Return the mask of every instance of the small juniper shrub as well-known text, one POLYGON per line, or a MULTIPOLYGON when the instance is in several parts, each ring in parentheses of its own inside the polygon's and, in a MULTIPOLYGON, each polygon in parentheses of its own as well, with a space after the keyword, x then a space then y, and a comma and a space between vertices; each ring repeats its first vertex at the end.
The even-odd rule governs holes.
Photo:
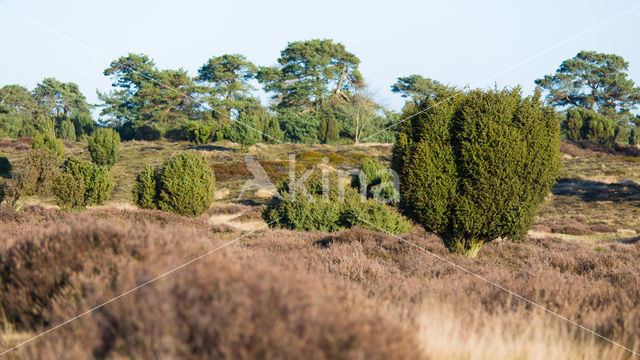
POLYGON ((56 137, 49 133, 37 133, 33 138, 31 144, 31 148, 38 151, 41 150, 45 150, 61 159, 64 157, 64 146, 62 140, 54 138, 56 137))
POLYGON ((208 142, 212 135, 213 127, 196 121, 189 121, 184 124, 182 129, 184 136, 187 140, 196 144, 204 144, 208 142))
POLYGON ((157 192, 156 185, 156 168, 147 165, 137 176, 135 182, 133 190, 133 200, 140 208, 147 209, 153 209, 157 208, 156 201, 156 196, 157 192))
POLYGON ((84 209, 84 196, 86 191, 84 181, 81 179, 75 177, 69 173, 63 173, 55 179, 52 186, 52 191, 55 195, 57 205, 64 211, 80 210, 84 209))
POLYGON ((263 211, 263 218, 274 227, 280 227, 304 231, 318 230, 331 232, 349 228, 356 225, 377 230, 382 229, 395 234, 407 232, 411 229, 410 223, 397 213, 387 206, 375 200, 362 198, 357 190, 348 185, 349 178, 342 179, 337 172, 326 170, 324 175, 316 169, 312 169, 307 181, 295 183, 285 180, 278 186, 279 197, 274 197, 263 211))
POLYGON ((93 163, 78 160, 73 158, 68 158, 65 164, 62 177, 57 179, 53 188, 57 203, 62 209, 69 210, 79 210, 92 205, 99 205, 104 203, 108 198, 114 186, 107 167, 97 165, 93 163))
POLYGON ((88 148, 93 162, 98 165, 107 166, 111 167, 116 163, 119 158, 120 136, 114 129, 108 128, 100 128, 93 132, 93 133, 88 140, 88 148))
POLYGON ((5 202, 16 209, 20 209, 25 202, 33 196, 46 194, 50 190, 53 180, 59 175, 60 160, 57 154, 44 149, 39 150, 32 150, 26 158, 21 168, 11 173, 11 179, 2 179, 0 186, 0 203, 5 202))
POLYGON ((189 153, 184 153, 166 160, 157 170, 147 166, 137 177, 133 192, 133 200, 139 207, 148 209, 155 208, 187 216, 198 216, 208 209, 211 203, 215 186, 215 176, 210 166, 203 157, 189 153))
POLYGON ((246 146, 251 146, 261 141, 263 137, 259 129, 262 129, 262 115, 258 114, 249 114, 241 113, 237 119, 231 120, 228 130, 228 136, 231 141, 246 146))

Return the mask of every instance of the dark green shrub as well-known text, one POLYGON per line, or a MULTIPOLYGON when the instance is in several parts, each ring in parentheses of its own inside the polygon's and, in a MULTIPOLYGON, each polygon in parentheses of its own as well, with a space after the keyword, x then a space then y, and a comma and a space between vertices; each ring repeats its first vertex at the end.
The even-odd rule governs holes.
POLYGON ((612 145, 617 135, 616 130, 617 125, 613 119, 592 110, 589 110, 579 107, 567 109, 566 119, 562 124, 562 129, 569 140, 589 140, 610 146, 612 145))
POLYGON ((399 195, 394 186, 394 177, 391 172, 391 170, 387 168, 376 159, 374 158, 365 158, 360 165, 359 173, 354 180, 355 184, 354 185, 358 188, 360 192, 368 197, 372 197, 392 203, 397 203, 399 200, 399 195))
POLYGON ((125 121, 121 126, 116 127, 116 131, 119 133, 121 140, 125 141, 134 140, 156 141, 162 138, 162 132, 155 127, 147 124, 135 124, 130 121, 125 121))
POLYGON ((135 127, 135 140, 154 141, 160 140, 162 137, 162 131, 156 127, 146 124, 142 124, 135 127))
POLYGON ((443 92, 434 99, 428 99, 402 117, 411 119, 399 126, 393 153, 393 168, 398 172, 401 182, 401 207, 405 214, 430 230, 440 234, 449 250, 474 256, 483 243, 502 237, 518 240, 524 238, 530 226, 536 210, 554 183, 559 171, 559 129, 556 115, 552 109, 543 105, 538 94, 522 99, 519 88, 511 90, 472 91, 467 93, 443 92))
POLYGON ((116 131, 120 134, 121 140, 126 141, 135 140, 136 138, 136 131, 135 126, 132 121, 127 121, 116 127, 116 131))
POLYGON ((323 143, 331 143, 338 139, 339 132, 336 118, 334 113, 322 113, 319 120, 318 136, 318 140, 323 143))
POLYGON ((64 146, 61 140, 57 139, 52 135, 48 133, 37 133, 33 138, 31 144, 32 149, 37 151, 41 150, 45 150, 61 159, 64 155, 64 146))
POLYGON ((263 132, 263 140, 268 143, 274 144, 277 143, 281 143, 284 138, 284 133, 281 128, 277 117, 266 116, 265 121, 263 132))
POLYGON ((119 157, 120 137, 116 131, 110 128, 100 128, 92 133, 88 140, 88 148, 93 162, 98 165, 108 166, 111 167, 116 163, 119 157))
POLYGON ((583 126, 583 122, 582 117, 578 111, 574 109, 569 109, 566 118, 561 127, 567 139, 575 141, 583 140, 582 130, 583 126))
POLYGON ((637 125, 632 127, 629 138, 629 144, 635 146, 640 145, 640 128, 639 130, 637 125))
POLYGON ((237 119, 231 120, 228 130, 228 136, 231 141, 242 145, 249 146, 254 145, 262 140, 263 137, 262 132, 263 126, 259 114, 249 114, 241 113, 237 119))
POLYGON ((225 139, 229 139, 229 130, 230 126, 229 124, 225 124, 222 126, 218 126, 213 132, 212 137, 213 141, 221 141, 225 139))
POLYGON ((8 158, 6 157, 0 157, 0 177, 8 177, 11 173, 12 169, 12 165, 8 158))
POLYGON ((142 171, 137 175, 133 190, 133 202, 139 207, 145 209, 153 209, 157 208, 156 168, 150 166, 146 166, 143 171, 142 171))
POLYGON ((198 216, 208 209, 212 200, 215 183, 215 178, 212 170, 205 159, 200 156, 188 153, 185 153, 168 159, 158 170, 156 178, 157 194, 157 207, 162 210, 173 212, 187 216, 198 216))
POLYGON ((60 123, 59 137, 62 139, 70 141, 76 141, 76 132, 74 124, 70 121, 69 120, 65 120, 60 123))
POLYGON ((213 128, 210 126, 194 121, 189 121, 184 124, 182 129, 184 136, 187 140, 196 144, 203 144, 207 143, 211 136, 213 128))
POLYGON ((295 109, 282 109, 276 116, 279 123, 284 133, 284 141, 294 143, 318 143, 318 131, 320 126, 320 122, 317 116, 311 112, 301 113, 295 109))
POLYGON ((84 202, 84 198, 86 190, 85 187, 84 182, 81 178, 77 178, 69 173, 63 173, 53 181, 52 190, 56 199, 56 203, 63 211, 80 210, 85 207, 84 202))
POLYGON ((45 150, 32 150, 25 159, 19 171, 14 171, 11 175, 11 179, 7 180, 3 179, 2 201, 6 201, 11 206, 20 209, 25 202, 31 197, 35 195, 44 195, 50 190, 53 180, 58 176, 59 170, 60 160, 57 155, 45 150))
POLYGON ((70 158, 66 161, 63 173, 64 178, 56 182, 54 194, 62 208, 75 209, 80 209, 87 206, 103 204, 108 198, 114 186, 107 167, 97 165, 93 163, 70 158), (76 200, 75 196, 81 187, 84 189, 81 199, 76 200))
POLYGON ((286 181, 282 182, 278 187, 278 192, 281 198, 274 197, 263 211, 263 218, 274 227, 280 227, 304 231, 337 231, 357 225, 376 230, 382 228, 394 234, 410 231, 411 225, 398 213, 393 211, 385 205, 371 199, 363 199, 358 192, 343 181, 338 175, 333 172, 327 176, 327 189, 323 190, 322 177, 316 170, 304 184, 308 197, 299 185, 293 185, 286 181))
POLYGON ((629 141, 631 136, 631 133, 632 129, 630 125, 623 122, 619 122, 619 123, 615 125, 613 140, 613 142, 620 144, 629 145, 629 141))

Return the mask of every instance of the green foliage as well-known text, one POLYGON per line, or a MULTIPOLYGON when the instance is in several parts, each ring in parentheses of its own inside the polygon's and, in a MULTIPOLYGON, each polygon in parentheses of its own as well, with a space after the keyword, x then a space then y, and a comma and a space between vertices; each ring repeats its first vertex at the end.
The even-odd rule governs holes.
POLYGON ((61 122, 59 132, 59 137, 62 139, 70 141, 76 141, 76 132, 75 127, 72 121, 68 120, 65 120, 61 122))
POLYGON ((632 145, 636 146, 640 145, 640 128, 639 130, 637 126, 634 126, 631 130, 629 140, 629 144, 632 145))
MULTIPOLYGON (((156 180, 157 207, 162 210, 173 212, 187 216, 198 216, 208 209, 212 200, 215 183, 214 173, 205 159, 197 155, 186 153, 168 159, 157 171, 156 180)), ((145 185, 145 192, 150 190, 149 185, 145 185)), ((148 192, 143 194, 148 197, 148 192)), ((150 176, 149 172, 144 176, 150 176)), ((144 205, 148 204, 145 199, 144 205)))
POLYGON ((196 121, 189 121, 184 124, 182 128, 184 135, 187 140, 196 144, 205 144, 210 138, 212 134, 213 128, 212 126, 209 126, 196 121))
POLYGON ((616 137, 616 123, 611 118, 593 111, 580 108, 572 108, 567 110, 566 119, 562 125, 562 129, 569 140, 588 140, 601 143, 607 145, 612 145, 616 137))
POLYGON ((87 206, 103 204, 108 198, 114 186, 107 167, 97 165, 93 163, 70 158, 66 161, 63 173, 64 179, 59 179, 56 183, 54 194, 61 208, 72 209, 81 209, 87 206), (82 196, 77 196, 81 188, 83 189, 82 196))
POLYGON ((402 97, 406 98, 410 98, 415 101, 429 97, 434 97, 438 93, 446 89, 447 86, 442 84, 436 80, 422 77, 424 76, 414 74, 407 77, 400 77, 396 83, 391 86, 392 92, 401 94, 402 97))
POLYGON ((293 184, 285 181, 278 186, 278 192, 281 198, 274 197, 263 211, 263 218, 274 227, 280 227, 304 231, 336 231, 357 225, 375 230, 384 229, 395 234, 406 232, 411 229, 411 225, 399 214, 393 211, 385 205, 371 199, 363 199, 356 190, 345 184, 345 179, 341 179, 336 173, 326 174, 326 179, 327 188, 323 187, 323 176, 317 172, 313 172, 306 182, 293 184))
POLYGON ((252 96, 251 91, 255 89, 249 84, 250 80, 255 78, 258 70, 256 66, 247 60, 244 56, 237 54, 225 54, 225 55, 210 58, 198 71, 198 76, 196 80, 204 84, 208 85, 203 89, 206 94, 205 101, 215 110, 214 113, 218 119, 225 120, 231 119, 234 112, 238 114, 248 110, 260 108, 260 101, 256 97, 252 96))
POLYGON ((52 190, 56 199, 56 203, 63 211, 80 210, 85 209, 85 195, 86 191, 85 184, 82 178, 76 177, 70 173, 64 172, 53 181, 52 190))
POLYGON ((613 140, 614 143, 628 145, 630 139, 632 128, 628 123, 618 122, 615 126, 613 140))
POLYGON ((336 141, 339 137, 340 127, 339 125, 340 121, 339 116, 340 114, 332 108, 326 108, 318 114, 319 123, 318 134, 318 140, 322 143, 332 143, 336 141))
POLYGON ((133 140, 156 141, 162 139, 162 134, 161 130, 154 126, 144 123, 136 123, 128 121, 120 125, 115 128, 119 134, 121 139, 125 141, 133 140))
POLYGON ((292 42, 282 51, 278 60, 280 67, 265 67, 258 70, 257 80, 263 84, 266 91, 274 93, 274 98, 279 101, 277 105, 278 109, 292 108, 298 111, 312 108, 319 110, 328 98, 351 92, 355 89, 363 86, 364 82, 358 68, 360 61, 355 55, 347 51, 344 45, 328 39, 312 39, 312 40, 292 42))
POLYGON ((116 163, 119 157, 120 137, 118 133, 113 129, 109 128, 99 128, 88 138, 88 148, 93 162, 98 165, 102 165, 111 167, 116 163))
POLYGON ((319 121, 317 117, 314 113, 308 112, 299 114, 295 109, 287 109, 278 113, 276 117, 284 132, 284 141, 294 143, 314 143, 318 141, 318 137, 319 121))
POLYGON ((263 139, 265 142, 274 144, 281 143, 284 138, 284 132, 281 128, 277 117, 271 116, 266 116, 265 121, 263 139))
POLYGON ((583 129, 584 123, 582 119, 582 114, 576 109, 569 109, 567 112, 566 119, 561 125, 561 129, 564 133, 567 139, 575 141, 582 140, 583 138, 583 129))
POLYGON ((32 93, 25 88, 19 85, 5 85, 0 90, 0 134, 4 137, 9 137, 14 138, 22 136, 30 136, 33 131, 33 122, 34 114, 37 109, 37 105, 32 93))
POLYGON ((54 78, 45 78, 39 83, 33 91, 34 97, 42 113, 48 117, 53 118, 61 118, 66 120, 77 117, 90 115, 90 107, 86 100, 85 96, 81 92, 77 84, 71 82, 67 83, 60 82, 54 78))
POLYGON ((4 177, 8 177, 11 173, 12 169, 12 165, 8 158, 6 157, 0 157, 0 176, 4 177))
POLYGON ((390 169, 388 169, 375 158, 365 158, 360 165, 360 173, 354 180, 356 186, 362 194, 364 194, 368 197, 372 197, 389 202, 396 203, 399 201, 399 195, 394 187, 394 177, 392 174, 390 169))
POLYGON ((236 143, 248 146, 254 145, 262 140, 263 137, 262 132, 263 127, 262 122, 262 114, 251 114, 243 113, 238 116, 238 118, 231 121, 228 130, 228 136, 230 140, 236 143))
POLYGON ((32 140, 31 145, 32 149, 37 151, 44 150, 60 158, 64 157, 64 146, 61 140, 57 139, 52 135, 48 133, 38 133, 32 140))
POLYGON ((538 207, 554 183, 559 171, 559 136, 556 112, 540 103, 539 94, 523 99, 520 94, 520 88, 511 90, 472 91, 468 93, 461 93, 447 101, 440 100, 451 97, 452 93, 445 91, 413 108, 404 117, 414 116, 398 128, 397 139, 393 151, 393 168, 398 172, 401 182, 401 207, 406 215, 420 223, 427 229, 441 235, 449 250, 474 256, 484 243, 500 237, 505 237, 517 240, 524 238, 538 207))
POLYGON ((569 105, 581 107, 588 110, 596 110, 602 114, 612 115, 619 111, 631 108, 640 101, 640 88, 634 86, 633 80, 627 78, 628 64, 622 57, 614 54, 605 54, 592 51, 581 51, 574 58, 566 60, 559 67, 554 75, 547 75, 535 81, 537 85, 549 91, 548 100, 551 105, 561 107, 569 105))
POLYGON ((153 209, 157 208, 157 184, 156 179, 157 175, 155 167, 147 166, 137 175, 133 190, 133 202, 139 207, 145 209, 153 209))
POLYGON ((175 127, 182 118, 189 118, 196 113, 200 103, 194 100, 197 88, 184 69, 172 70, 160 70, 148 56, 141 54, 129 54, 111 62, 110 66, 104 71, 104 75, 113 77, 115 90, 109 93, 98 93, 98 97, 103 102, 101 115, 108 117, 107 124, 123 124, 131 121, 135 126, 152 123, 156 124, 161 128, 175 127))
POLYGON ((58 176, 60 161, 57 155, 45 150, 32 150, 24 161, 19 171, 13 171, 10 180, 3 180, 2 200, 8 202, 10 206, 20 209, 25 202, 32 196, 46 194, 50 189, 54 179, 58 176))

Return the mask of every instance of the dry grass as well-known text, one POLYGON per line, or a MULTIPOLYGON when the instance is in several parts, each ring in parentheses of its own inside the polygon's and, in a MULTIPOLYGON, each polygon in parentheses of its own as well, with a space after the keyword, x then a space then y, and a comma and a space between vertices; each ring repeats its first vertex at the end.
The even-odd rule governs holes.
MULTIPOLYGON (((523 359, 630 358, 624 352, 493 287, 385 234, 357 228, 334 234, 273 230, 263 231, 143 289, 50 334, 16 353, 25 358, 207 358, 211 357, 236 358, 342 358, 523 359)), ((204 218, 192 219, 152 211, 95 209, 82 214, 65 214, 40 207, 28 207, 23 214, 4 215, 0 231, 18 227, 0 253, 3 265, 2 304, 7 323, 2 338, 5 347, 69 318, 239 235, 218 233, 204 218)), ((418 228, 407 237, 410 241, 622 343, 637 349, 640 330, 640 275, 637 268, 640 243, 604 243, 597 252, 588 244, 551 238, 529 239, 521 245, 502 240, 486 245, 475 260, 448 254, 440 239, 418 228)), ((220 207, 217 213, 231 212, 231 208, 220 207)))
MULTIPOLYGON (((259 231, 240 242, 160 280, 50 334, 12 354, 19 358, 294 358, 566 359, 628 359, 632 355, 579 329, 390 236, 356 227, 336 234, 279 230, 259 231)), ((2 307, 0 345, 7 348, 236 237, 260 221, 260 207, 228 202, 247 174, 222 179, 217 185, 230 193, 199 218, 186 218, 158 211, 132 209, 125 206, 92 208, 81 214, 66 214, 49 207, 29 204, 20 214, 0 207, 0 303, 2 307), (221 223, 212 224, 211 217, 230 217, 221 223)), ((447 253, 440 238, 417 227, 406 239, 629 347, 640 351, 640 244, 636 230, 640 232, 640 188, 624 179, 640 179, 640 170, 631 149, 609 153, 595 147, 564 144, 563 179, 546 200, 533 227, 536 234, 520 244, 500 239, 484 246, 477 258, 470 259, 447 253)), ((263 162, 283 162, 289 152, 336 153, 348 160, 339 166, 353 166, 362 157, 373 156, 388 162, 389 145, 360 147, 286 144, 273 146, 258 145, 249 152, 263 162)), ((128 179, 147 162, 161 162, 166 155, 189 148, 188 144, 130 142, 122 152, 127 160, 113 169, 124 184, 115 199, 124 198, 128 179)), ((236 165, 246 156, 226 144, 193 148, 208 157, 212 164, 236 165)), ((8 153, 19 159, 21 149, 8 153)), ((69 149, 81 153, 81 145, 69 149)))

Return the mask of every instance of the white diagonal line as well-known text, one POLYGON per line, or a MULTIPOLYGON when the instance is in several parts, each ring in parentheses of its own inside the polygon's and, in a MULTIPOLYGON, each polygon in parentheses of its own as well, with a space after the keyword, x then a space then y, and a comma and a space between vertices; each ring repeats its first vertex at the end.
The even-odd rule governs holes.
MULTIPOLYGON (((52 33, 57 36, 97 55, 107 60, 111 60, 108 56, 94 48, 80 42, 48 26, 43 24, 36 20, 21 13, 2 4, 0 4, 0 8, 1 8, 45 30, 52 33)), ((151 77, 137 70, 134 65, 127 61, 125 61, 125 66, 135 73, 164 88, 170 90, 179 95, 189 98, 197 103, 199 101, 190 95, 175 88, 162 83, 151 77)), ((258 132, 278 143, 282 143, 282 141, 274 138, 255 128, 235 119, 230 119, 229 115, 220 111, 212 107, 210 109, 227 118, 231 121, 235 121, 254 131, 258 132)))
MULTIPOLYGON (((473 89, 487 81, 497 77, 503 74, 511 71, 546 54, 575 40, 603 26, 640 8, 640 3, 630 8, 621 12, 616 15, 605 20, 552 46, 541 51, 517 63, 510 66, 505 69, 469 86, 473 89)), ((442 100, 418 112, 396 122, 373 134, 362 139, 361 143, 368 139, 392 128, 420 114, 425 112, 438 105, 454 98, 462 93, 456 93, 456 94, 442 100)))
POLYGON ((171 274, 205 257, 235 243, 245 237, 279 220, 279 218, 224 244, 201 255, 193 259, 159 275, 125 292, 107 301, 69 319, 45 331, 22 342, 0 353, 0 357, 47 334, 78 319, 119 299, 166 276, 171 274))
POLYGON ((485 277, 463 267, 422 247, 412 242, 394 234, 368 221, 358 217, 360 221, 388 234, 393 237, 409 245, 427 253, 433 257, 446 263, 464 272, 490 284, 491 285, 509 294, 561 319, 577 327, 612 344, 625 350, 638 357, 640 357, 640 353, 633 350, 598 333, 566 317, 543 306, 490 280, 485 277))

